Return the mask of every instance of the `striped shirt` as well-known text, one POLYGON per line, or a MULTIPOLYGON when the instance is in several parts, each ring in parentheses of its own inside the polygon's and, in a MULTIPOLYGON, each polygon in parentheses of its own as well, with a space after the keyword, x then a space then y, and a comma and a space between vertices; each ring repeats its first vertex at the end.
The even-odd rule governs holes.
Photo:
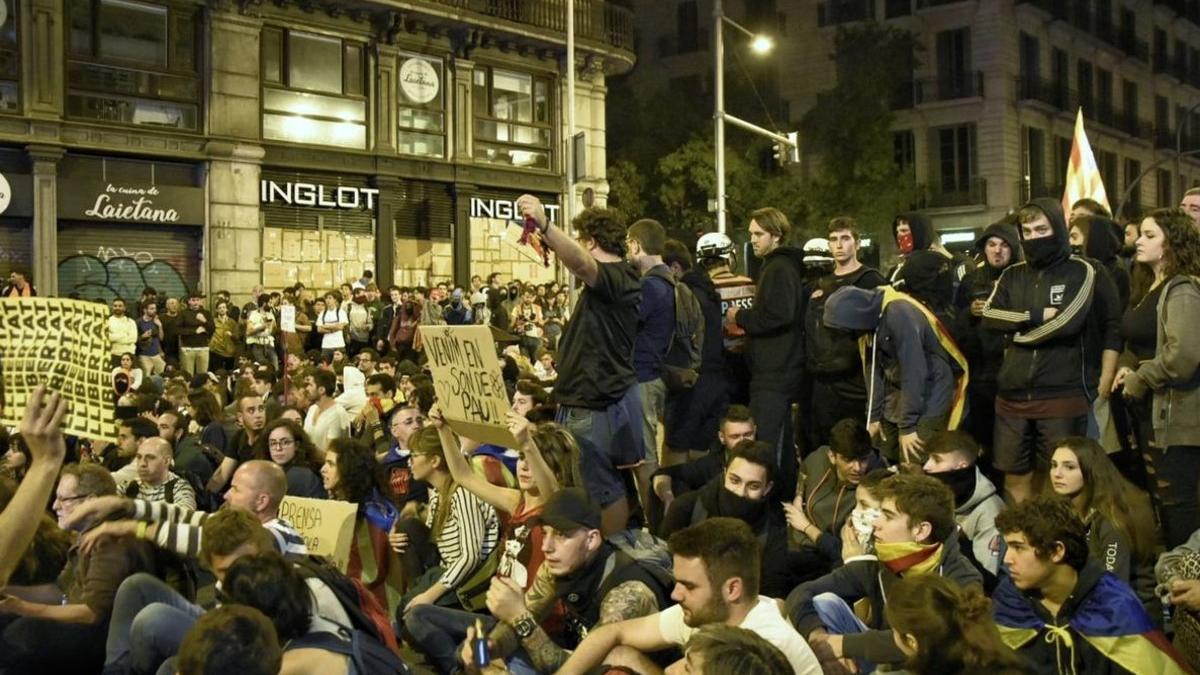
MULTIPOLYGON (((460 485, 452 493, 450 510, 436 543, 445 571, 440 580, 447 589, 455 589, 470 577, 496 547, 499 537, 498 519, 494 509, 460 485)), ((426 520, 426 525, 432 528, 440 497, 438 490, 431 490, 426 520)))
MULTIPOLYGON (((154 540, 158 546, 187 557, 198 557, 201 544, 202 524, 212 514, 179 507, 172 504, 134 499, 133 517, 138 520, 160 523, 154 540)), ((278 550, 285 555, 307 555, 308 551, 303 539, 296 529, 284 519, 276 518, 263 523, 264 527, 272 534, 278 550)))
MULTIPOLYGON (((192 510, 196 509, 196 496, 193 487, 184 479, 170 471, 165 481, 157 486, 151 486, 141 481, 136 482, 137 488, 136 499, 154 502, 167 502, 168 486, 171 486, 169 491, 171 496, 169 503, 179 507, 192 510)), ((126 493, 123 488, 120 493, 126 493)))

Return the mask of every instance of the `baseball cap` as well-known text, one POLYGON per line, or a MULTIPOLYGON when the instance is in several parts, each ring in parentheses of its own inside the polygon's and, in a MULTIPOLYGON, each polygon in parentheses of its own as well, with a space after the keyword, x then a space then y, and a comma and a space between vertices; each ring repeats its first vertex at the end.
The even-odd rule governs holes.
POLYGON ((562 532, 568 532, 583 528, 600 530, 601 518, 601 509, 582 488, 566 488, 555 492, 544 505, 541 514, 537 519, 538 524, 548 525, 562 532))

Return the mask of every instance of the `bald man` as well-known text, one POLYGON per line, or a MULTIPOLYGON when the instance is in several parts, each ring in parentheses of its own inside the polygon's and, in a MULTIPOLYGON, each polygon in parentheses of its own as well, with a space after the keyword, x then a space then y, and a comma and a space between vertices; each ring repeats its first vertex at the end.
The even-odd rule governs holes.
POLYGON ((191 510, 196 508, 196 496, 194 488, 184 479, 171 471, 173 464, 173 450, 171 444, 160 437, 156 436, 142 440, 137 446, 134 462, 136 468, 137 480, 127 486, 124 492, 126 496, 150 502, 163 502, 191 510))

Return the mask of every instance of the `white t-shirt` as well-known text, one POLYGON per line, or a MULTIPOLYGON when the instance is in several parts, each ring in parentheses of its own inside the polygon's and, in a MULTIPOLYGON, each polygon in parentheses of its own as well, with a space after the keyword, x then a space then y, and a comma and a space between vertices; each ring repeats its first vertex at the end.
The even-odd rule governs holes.
MULTIPOLYGON (((752 631, 780 649, 792 666, 796 675, 823 675, 817 658, 807 643, 779 611, 775 600, 764 596, 759 596, 758 604, 748 614, 739 627, 752 631)), ((675 605, 659 613, 659 624, 662 637, 669 642, 683 647, 698 629, 685 625, 681 605, 675 605)))
POLYGON ((327 450, 329 442, 337 438, 349 436, 351 420, 346 410, 341 406, 335 403, 323 412, 321 412, 318 404, 313 404, 307 412, 304 425, 304 430, 317 448, 323 452, 327 450))
MULTIPOLYGON (((324 325, 343 324, 348 324, 349 320, 344 306, 334 310, 325 310, 317 317, 316 324, 319 327, 324 325)), ((343 330, 322 334, 322 349, 342 349, 346 347, 345 336, 343 330)))

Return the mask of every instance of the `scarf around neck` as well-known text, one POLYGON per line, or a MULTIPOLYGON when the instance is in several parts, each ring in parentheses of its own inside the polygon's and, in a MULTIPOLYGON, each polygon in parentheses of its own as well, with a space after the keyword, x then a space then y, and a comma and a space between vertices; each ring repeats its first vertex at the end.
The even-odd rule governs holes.
POLYGON ((941 562, 943 555, 942 543, 930 544, 922 544, 918 542, 904 542, 886 543, 877 541, 875 545, 877 557, 891 571, 897 575, 901 575, 910 571, 916 574, 927 574, 936 569, 941 562))

